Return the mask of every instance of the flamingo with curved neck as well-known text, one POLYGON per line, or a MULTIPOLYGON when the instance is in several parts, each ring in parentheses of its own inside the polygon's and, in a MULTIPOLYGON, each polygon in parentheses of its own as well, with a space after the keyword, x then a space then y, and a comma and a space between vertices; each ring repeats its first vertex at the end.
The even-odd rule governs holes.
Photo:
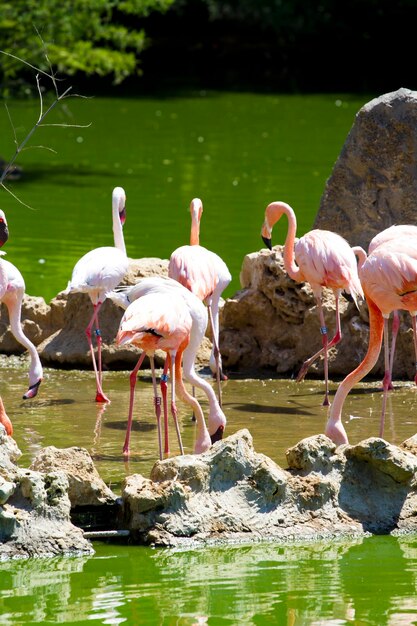
MULTIPOLYGON (((351 388, 366 376, 374 366, 379 356, 384 337, 385 369, 383 388, 384 392, 379 435, 383 437, 387 395, 390 380, 388 322, 390 313, 395 310, 408 310, 415 317, 417 310, 417 241, 412 237, 407 238, 398 238, 378 247, 369 256, 359 247, 354 247, 359 259, 359 273, 369 310, 369 340, 367 353, 359 366, 340 383, 330 410, 325 432, 336 444, 348 443, 348 438, 342 423, 341 415, 344 402, 351 388)), ((417 350, 417 339, 414 333, 415 350, 417 350)))
POLYGON ((328 349, 340 342, 342 337, 340 320, 339 301, 340 294, 345 291, 350 293, 356 304, 358 297, 363 297, 363 291, 359 280, 355 256, 347 241, 339 235, 330 231, 316 229, 309 232, 295 242, 297 223, 295 213, 290 205, 280 200, 269 204, 266 208, 264 221, 261 233, 262 238, 267 247, 272 251, 272 229, 282 216, 286 215, 288 222, 288 226, 283 255, 285 270, 292 279, 298 282, 308 282, 311 287, 317 304, 322 340, 322 348, 311 357, 305 361, 296 380, 302 380, 313 362, 320 356, 324 354, 325 394, 323 406, 329 406, 328 381, 328 349), (333 339, 328 342, 328 332, 325 322, 322 304, 322 287, 330 288, 334 294, 336 306, 336 330, 333 339))

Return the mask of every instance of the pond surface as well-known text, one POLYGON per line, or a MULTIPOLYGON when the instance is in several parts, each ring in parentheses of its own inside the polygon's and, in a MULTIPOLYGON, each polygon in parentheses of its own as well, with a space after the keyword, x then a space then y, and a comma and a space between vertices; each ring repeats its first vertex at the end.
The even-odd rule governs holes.
MULTIPOLYGON (((0 563, 0 624, 23 625, 38 623, 171 625, 230 624, 237 625, 284 624, 289 626, 361 624, 398 626, 417 622, 417 537, 372 537, 361 540, 303 543, 284 545, 270 543, 198 549, 172 550, 95 543, 96 554, 91 557, 0 563)), ((18 464, 27 466, 38 450, 47 445, 62 447, 77 445, 89 450, 102 477, 117 494, 125 475, 138 471, 147 477, 158 453, 152 401, 153 394, 148 372, 142 372, 138 383, 131 459, 125 464, 122 452, 128 405, 128 372, 105 372, 105 383, 112 402, 102 411, 94 402, 95 383, 91 372, 47 370, 38 397, 26 403, 20 400, 26 381, 26 372, 20 359, 2 357, 2 374, 6 379, 3 398, 14 424, 16 441, 24 454, 18 464)), ((322 407, 323 385, 321 381, 267 380, 229 380, 223 384, 224 409, 228 420, 226 435, 249 427, 256 451, 266 454, 286 468, 285 450, 304 437, 323 432, 328 410, 322 407)), ((378 381, 358 385, 346 401, 343 421, 352 443, 378 434, 381 399, 378 381)), ((390 394, 385 436, 390 442, 398 443, 415 433, 417 389, 412 382, 397 383, 390 394)), ((194 426, 186 406, 179 402, 181 429, 186 452, 193 452, 194 426)), ((176 454, 176 440, 171 431, 172 453, 176 454)), ((338 383, 331 383, 333 393, 338 383)))
MULTIPOLYGON (((265 208, 273 200, 287 200, 297 213, 299 236, 311 228, 325 185, 359 108, 371 98, 335 94, 300 96, 199 92, 177 97, 155 98, 116 98, 68 99, 60 103, 46 120, 50 123, 92 125, 87 128, 46 127, 37 129, 30 143, 33 147, 20 153, 18 162, 24 170, 22 180, 8 184, 16 196, 30 207, 24 206, 0 189, 1 205, 8 217, 10 238, 5 248, 9 260, 17 265, 25 278, 29 295, 41 295, 48 301, 66 287, 76 260, 91 248, 113 244, 111 221, 111 192, 116 185, 124 187, 127 194, 127 218, 124 231, 128 255, 134 258, 153 257, 168 258, 175 248, 189 242, 190 223, 189 206, 192 197, 201 197, 204 207, 201 229, 201 243, 221 256, 229 267, 233 280, 225 294, 230 296, 240 287, 239 274, 244 256, 263 247, 260 234, 265 208)), ((37 102, 10 102, 8 106, 19 140, 23 139, 39 115, 37 102)), ((14 154, 13 135, 7 115, 0 110, 1 156, 8 159, 14 154)), ((276 228, 275 243, 284 243, 286 226, 276 228)))

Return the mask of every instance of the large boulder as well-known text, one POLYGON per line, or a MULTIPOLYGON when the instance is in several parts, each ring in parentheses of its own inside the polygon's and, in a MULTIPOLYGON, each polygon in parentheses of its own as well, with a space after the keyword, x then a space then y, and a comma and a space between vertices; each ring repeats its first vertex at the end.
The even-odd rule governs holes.
POLYGON ((417 124, 417 92, 403 88, 371 100, 359 110, 330 177, 327 182, 318 213, 313 227, 335 231, 345 237, 351 245, 360 245, 366 249, 372 236, 393 224, 417 224, 417 136, 415 131, 417 124))

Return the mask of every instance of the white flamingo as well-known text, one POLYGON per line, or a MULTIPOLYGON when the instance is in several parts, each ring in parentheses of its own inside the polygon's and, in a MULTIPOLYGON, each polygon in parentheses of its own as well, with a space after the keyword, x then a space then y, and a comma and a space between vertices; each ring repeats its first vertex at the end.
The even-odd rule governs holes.
POLYGON ((24 333, 21 323, 21 311, 23 298, 25 291, 25 283, 22 275, 16 266, 2 258, 1 263, 6 275, 6 288, 0 299, 6 306, 8 310, 11 331, 18 342, 26 348, 30 355, 29 382, 29 387, 22 399, 28 399, 36 396, 43 377, 43 370, 39 355, 35 346, 24 333))
POLYGON ((118 285, 128 270, 128 261, 123 234, 123 225, 125 221, 125 210, 126 194, 122 187, 117 187, 113 189, 112 200, 112 213, 114 240, 115 247, 106 246, 94 249, 83 256, 76 264, 73 270, 72 276, 65 293, 79 292, 88 293, 94 308, 93 314, 85 331, 90 348, 97 386, 96 397, 96 402, 110 402, 109 398, 103 393, 102 382, 101 347, 102 342, 98 315, 107 293, 118 285), (97 364, 95 358, 92 340, 92 330, 94 323, 96 327, 95 331, 97 346, 97 364))

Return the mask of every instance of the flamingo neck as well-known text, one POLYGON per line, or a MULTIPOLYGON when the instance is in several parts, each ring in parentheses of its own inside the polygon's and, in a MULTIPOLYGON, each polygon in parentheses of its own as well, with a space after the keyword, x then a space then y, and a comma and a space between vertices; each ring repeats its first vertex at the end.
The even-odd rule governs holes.
POLYGON ((119 199, 117 196, 113 198, 112 213, 112 217, 113 227, 114 241, 115 247, 122 251, 126 256, 126 249, 124 239, 123 231, 123 227, 120 219, 119 210, 119 199))
POLYGON ((287 216, 288 222, 288 227, 287 234, 284 245, 284 251, 283 256, 285 269, 289 276, 296 281, 302 281, 301 272, 295 261, 294 248, 295 238, 297 226, 296 216, 292 208, 288 204, 281 202, 281 212, 287 216))
POLYGON ((338 387, 334 400, 330 409, 328 425, 341 421, 341 413, 345 399, 354 385, 365 377, 369 373, 376 363, 380 353, 383 335, 383 317, 381 311, 373 301, 366 295, 369 312, 369 338, 368 349, 366 354, 360 365, 347 376, 338 387))
POLYGON ((199 245, 199 241, 200 223, 202 207, 201 202, 196 200, 192 200, 190 208, 191 216, 191 226, 190 241, 190 245, 199 245))

